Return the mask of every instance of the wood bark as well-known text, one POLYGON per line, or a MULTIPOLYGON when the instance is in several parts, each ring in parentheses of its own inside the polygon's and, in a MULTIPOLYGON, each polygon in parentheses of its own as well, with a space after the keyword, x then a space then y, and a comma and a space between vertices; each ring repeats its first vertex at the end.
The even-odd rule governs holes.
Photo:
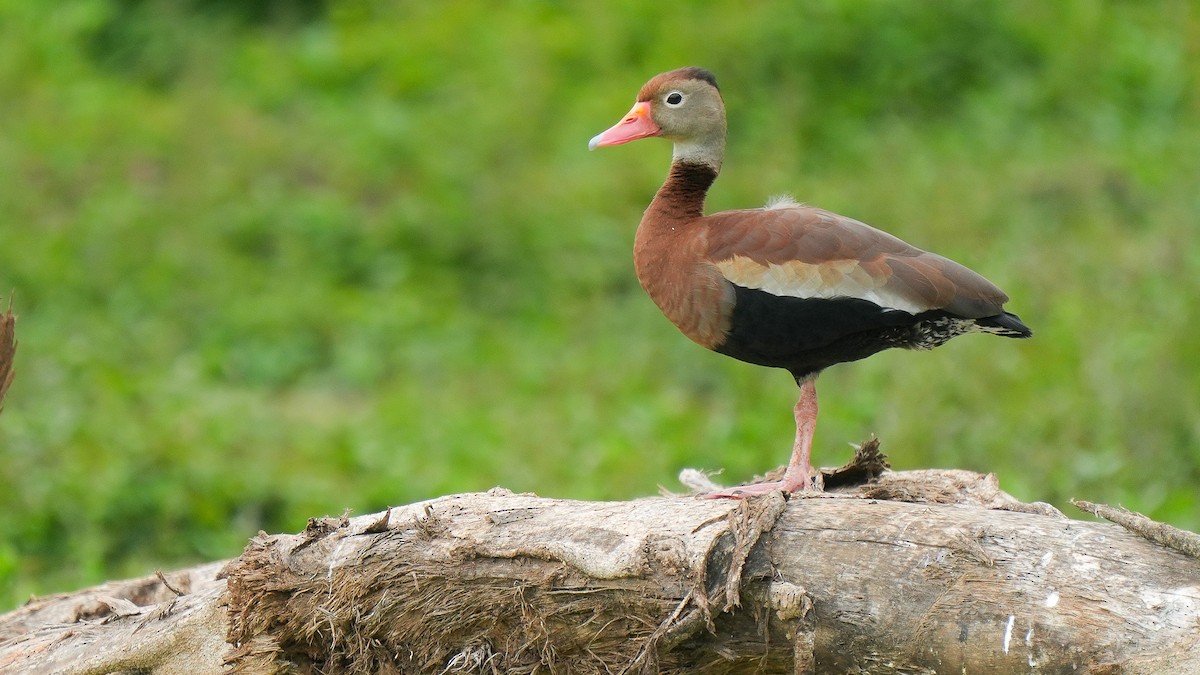
POLYGON ((875 483, 788 501, 779 494, 743 501, 663 497, 608 504, 557 500, 503 491, 449 496, 361 517, 314 519, 302 534, 258 535, 235 560, 33 600, 0 619, 0 672, 107 673, 644 673, 1200 673, 1200 560, 1111 524, 1069 520, 1048 506, 1023 505, 999 490, 993 477, 958 471, 886 473, 875 483))

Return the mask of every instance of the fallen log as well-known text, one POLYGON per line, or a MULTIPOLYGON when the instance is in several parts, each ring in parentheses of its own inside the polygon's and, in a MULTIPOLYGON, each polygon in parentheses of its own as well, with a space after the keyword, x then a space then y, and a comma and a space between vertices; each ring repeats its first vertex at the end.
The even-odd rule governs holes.
POLYGON ((833 487, 825 494, 787 500, 779 493, 745 501, 663 497, 608 503, 555 500, 505 491, 447 496, 370 515, 312 520, 302 534, 258 535, 235 560, 35 600, 0 618, 0 672, 124 673, 685 673, 1200 673, 1200 560, 1111 524, 1069 520, 1049 506, 1022 504, 999 490, 995 478, 961 471, 888 472, 865 486, 833 487))

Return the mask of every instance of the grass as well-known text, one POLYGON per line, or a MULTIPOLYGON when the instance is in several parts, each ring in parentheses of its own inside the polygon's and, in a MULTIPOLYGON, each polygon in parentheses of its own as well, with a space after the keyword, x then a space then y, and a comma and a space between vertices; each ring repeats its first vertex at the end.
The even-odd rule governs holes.
POLYGON ((234 554, 256 530, 298 531, 309 516, 372 509, 493 485, 579 499, 622 499, 653 493, 682 467, 722 468, 731 482, 782 463, 790 443, 794 387, 786 375, 711 355, 680 337, 636 286, 629 255, 634 226, 668 166, 667 144, 654 141, 588 154, 585 141, 624 113, 641 82, 660 70, 695 62, 716 71, 730 108, 731 152, 709 208, 752 206, 779 192, 853 216, 968 264, 1004 287, 1037 337, 1025 342, 968 336, 930 354, 896 352, 832 369, 822 379, 816 461, 841 463, 851 442, 878 432, 896 468, 956 467, 995 472, 1017 497, 1060 505, 1072 496, 1123 505, 1184 527, 1200 529, 1200 321, 1191 306, 1200 294, 1200 217, 1199 22, 1189 3, 916 3, 833 1, 756 7, 720 2, 683 9, 633 2, 565 9, 546 4, 258 3, 86 0, 70 3, 0 3, 0 175, 0 287, 14 291, 21 348, 0 434, 0 602, 234 554))

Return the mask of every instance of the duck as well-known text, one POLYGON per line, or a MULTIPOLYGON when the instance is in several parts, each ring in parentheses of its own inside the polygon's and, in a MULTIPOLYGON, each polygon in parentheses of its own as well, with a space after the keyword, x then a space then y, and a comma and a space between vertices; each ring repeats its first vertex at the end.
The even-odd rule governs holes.
POLYGON ((830 366, 863 359, 888 349, 931 350, 962 334, 983 333, 1011 338, 1030 338, 1033 331, 1004 306, 1010 298, 986 278, 959 263, 913 246, 888 233, 851 218, 785 198, 773 198, 763 207, 704 214, 705 197, 719 174, 725 154, 727 130, 725 104, 713 72, 700 67, 683 67, 656 75, 642 86, 631 109, 616 124, 589 140, 589 150, 655 137, 671 141, 673 150, 669 173, 644 213, 635 235, 633 257, 639 284, 667 318, 689 339, 705 348, 749 364, 787 370, 800 390, 793 411, 796 428, 790 457, 781 478, 707 492, 708 498, 743 498, 779 491, 789 494, 822 490, 821 474, 810 463, 818 408, 815 381, 830 366))

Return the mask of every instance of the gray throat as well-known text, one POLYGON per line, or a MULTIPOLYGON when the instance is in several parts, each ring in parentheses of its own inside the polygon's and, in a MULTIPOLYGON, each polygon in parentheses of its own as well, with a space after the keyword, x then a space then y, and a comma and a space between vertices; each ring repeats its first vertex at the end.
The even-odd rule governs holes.
POLYGON ((719 172, 723 162, 725 143, 723 138, 717 139, 707 139, 703 142, 685 141, 675 141, 673 151, 673 163, 679 163, 702 164, 712 168, 715 172, 719 172))

